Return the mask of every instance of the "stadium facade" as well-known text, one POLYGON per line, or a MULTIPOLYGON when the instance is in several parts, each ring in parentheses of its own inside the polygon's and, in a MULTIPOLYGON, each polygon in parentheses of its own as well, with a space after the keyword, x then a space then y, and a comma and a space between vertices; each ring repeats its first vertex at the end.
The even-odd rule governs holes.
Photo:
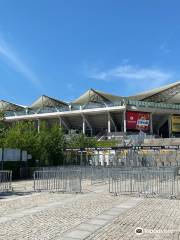
POLYGON ((168 137, 176 137, 180 136, 180 80, 178 82, 132 96, 125 97, 117 96, 92 89, 88 90, 73 102, 69 103, 49 97, 44 95, 39 98, 31 105, 26 107, 2 100, 0 102, 0 110, 5 112, 5 120, 10 123, 18 121, 31 120, 36 121, 38 130, 40 129, 41 120, 45 120, 50 126, 56 122, 68 132, 82 132, 90 136, 102 136, 106 135, 110 137, 119 134, 135 134, 141 131, 148 133, 146 134, 157 135, 165 138, 168 137))

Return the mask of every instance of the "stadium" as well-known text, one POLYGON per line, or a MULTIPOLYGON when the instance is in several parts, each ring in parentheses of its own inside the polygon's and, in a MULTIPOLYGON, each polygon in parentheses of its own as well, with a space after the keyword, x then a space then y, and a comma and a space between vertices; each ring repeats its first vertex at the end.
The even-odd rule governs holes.
POLYGON ((81 96, 70 103, 52 98, 45 95, 40 97, 29 106, 19 105, 2 100, 0 102, 0 110, 5 113, 5 120, 10 123, 25 120, 32 120, 36 122, 38 131, 40 128, 41 120, 45 120, 50 125, 56 122, 68 133, 77 133, 81 132, 89 136, 95 136, 100 139, 110 139, 114 137, 117 138, 126 135, 137 135, 140 131, 144 132, 148 135, 164 138, 176 137, 180 137, 180 80, 178 82, 132 96, 125 97, 121 96, 117 96, 92 89, 85 92, 81 96))
POLYGON ((67 153, 66 163, 72 164, 84 162, 99 165, 112 165, 141 166, 167 166, 180 164, 180 93, 180 81, 171 84, 131 96, 117 96, 97 90, 90 89, 84 93, 78 98, 71 102, 67 102, 44 95, 40 97, 29 106, 19 105, 2 100, 0 102, 0 109, 5 115, 5 121, 10 125, 16 122, 29 120, 34 121, 38 131, 40 131, 42 122, 45 122, 48 127, 57 124, 64 129, 67 138, 82 133, 89 137, 93 137, 100 143, 97 148, 89 149, 66 149, 66 152, 71 151, 70 155, 67 153), (73 155, 76 151, 76 157, 73 155))

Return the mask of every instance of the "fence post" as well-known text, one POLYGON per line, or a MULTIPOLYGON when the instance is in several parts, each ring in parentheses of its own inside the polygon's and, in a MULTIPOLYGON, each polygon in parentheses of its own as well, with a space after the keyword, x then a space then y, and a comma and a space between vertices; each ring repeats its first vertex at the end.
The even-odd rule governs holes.
POLYGON ((34 186, 34 192, 35 190, 35 176, 36 172, 33 173, 34 186))
POLYGON ((130 192, 132 195, 132 170, 130 173, 130 192))

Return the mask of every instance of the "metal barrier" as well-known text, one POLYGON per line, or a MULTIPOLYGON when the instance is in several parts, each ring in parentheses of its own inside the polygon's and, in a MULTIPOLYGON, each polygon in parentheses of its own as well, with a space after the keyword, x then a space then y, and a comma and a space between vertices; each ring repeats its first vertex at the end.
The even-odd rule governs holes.
POLYGON ((179 178, 176 171, 174 169, 170 170, 154 169, 144 169, 140 171, 136 170, 122 171, 112 170, 111 176, 109 179, 109 191, 117 195, 120 194, 136 194, 148 196, 157 196, 166 198, 173 197, 179 197, 180 195, 180 187, 179 178))
POLYGON ((105 167, 92 167, 91 170, 91 184, 99 183, 100 182, 104 182, 108 181, 111 171, 111 168, 105 167))
POLYGON ((108 183, 110 177, 113 176, 114 171, 118 172, 121 171, 132 171, 139 170, 137 171, 151 170, 155 170, 164 171, 164 170, 168 171, 172 171, 176 174, 178 174, 178 168, 176 167, 156 167, 158 168, 150 167, 128 167, 124 166, 120 167, 113 167, 93 166, 81 166, 73 165, 69 165, 67 166, 45 167, 41 169, 41 170, 45 172, 48 171, 77 171, 81 172, 81 179, 84 180, 90 180, 91 182, 91 184, 102 183, 108 183))
POLYGON ((77 192, 75 193, 81 192, 81 172, 77 170, 59 169, 57 170, 39 171, 35 171, 33 175, 34 177, 34 190, 37 191, 52 191, 71 192, 77 192))
POLYGON ((46 171, 60 171, 62 170, 67 171, 71 170, 72 171, 79 171, 81 172, 81 176, 82 180, 85 179, 90 179, 92 174, 92 167, 90 166, 86 166, 72 165, 69 165, 65 166, 57 166, 47 167, 43 167, 39 170, 46 171))
POLYGON ((0 171, 0 192, 11 191, 12 189, 12 171, 0 171))

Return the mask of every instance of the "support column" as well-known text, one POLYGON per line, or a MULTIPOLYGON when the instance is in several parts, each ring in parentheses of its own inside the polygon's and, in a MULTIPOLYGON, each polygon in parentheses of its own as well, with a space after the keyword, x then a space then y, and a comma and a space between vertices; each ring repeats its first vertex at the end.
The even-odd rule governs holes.
POLYGON ((108 133, 112 132, 111 131, 111 121, 109 113, 108 115, 108 133))
POLYGON ((62 120, 60 116, 59 118, 59 125, 61 129, 62 127, 62 120))
POLYGON ((126 133, 126 111, 123 111, 123 132, 126 133))
POLYGON ((113 118, 112 117, 111 113, 109 111, 108 114, 108 119, 110 119, 110 123, 111 121, 113 128, 114 126, 114 131, 117 132, 117 127, 115 123, 113 118))
POLYGON ((171 123, 172 119, 172 115, 169 115, 168 120, 169 136, 170 137, 172 137, 172 121, 171 123))
POLYGON ((86 132, 86 127, 85 118, 83 116, 82 121, 83 119, 82 125, 82 129, 84 135, 86 132))
POLYGON ((40 133, 40 119, 37 120, 37 125, 38 133, 40 133))
POLYGON ((84 122, 85 120, 85 131, 86 129, 86 123, 87 125, 87 126, 91 133, 91 137, 93 133, 93 129, 91 124, 87 118, 87 115, 86 117, 83 113, 81 115, 84 122))
POLYGON ((150 113, 150 133, 152 136, 153 132, 153 124, 152 117, 152 113, 150 113))
POLYGON ((70 131, 70 128, 68 123, 66 123, 65 119, 62 118, 64 117, 59 117, 59 124, 62 128, 62 126, 65 127, 66 130, 69 131, 70 131))

